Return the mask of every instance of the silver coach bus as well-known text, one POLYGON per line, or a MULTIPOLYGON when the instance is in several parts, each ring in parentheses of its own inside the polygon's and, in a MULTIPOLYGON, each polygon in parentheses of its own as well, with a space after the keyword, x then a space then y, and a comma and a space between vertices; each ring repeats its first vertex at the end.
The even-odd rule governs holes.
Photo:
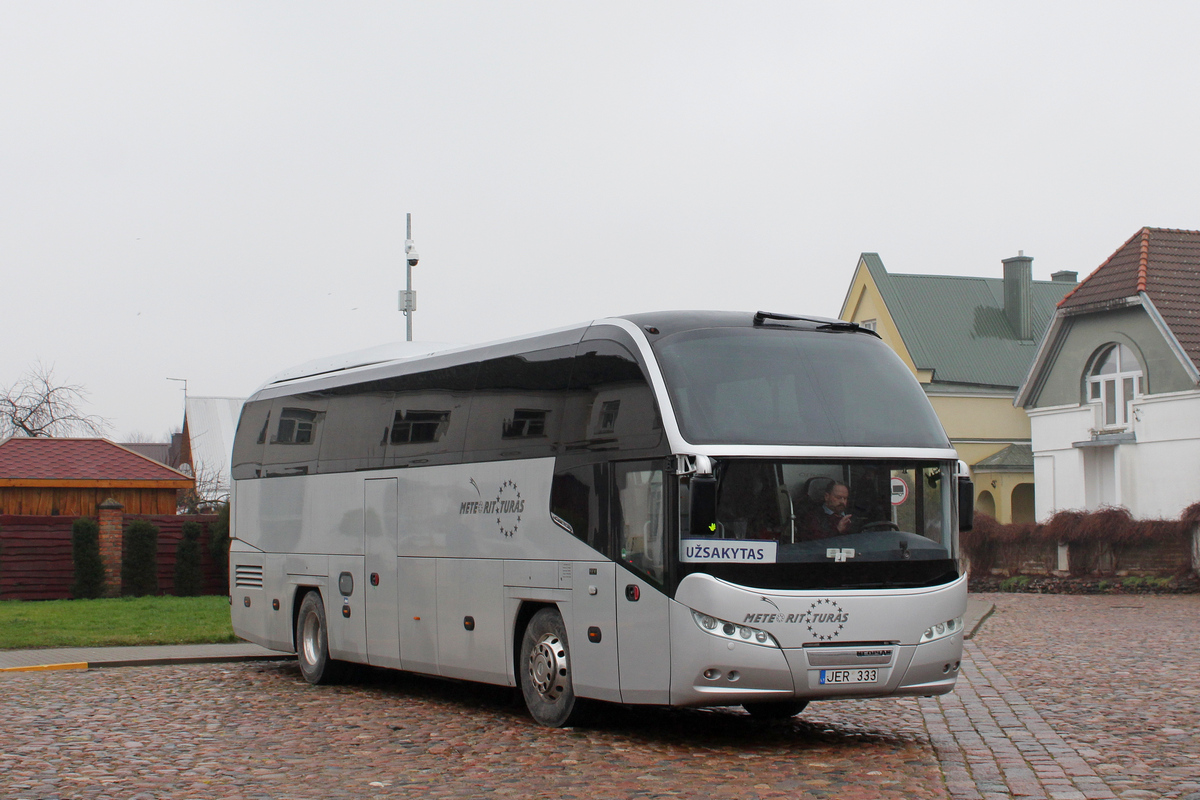
POLYGON ((791 716, 816 699, 940 694, 952 691, 960 664, 967 581, 958 566, 958 530, 969 526, 972 487, 913 374, 875 334, 851 323, 767 313, 663 312, 608 319, 482 346, 285 375, 261 388, 243 407, 233 450, 231 595, 236 634, 272 649, 295 653, 307 681, 328 683, 348 661, 521 688, 534 719, 550 727, 573 724, 586 700, 677 706, 740 705, 756 716, 791 716))

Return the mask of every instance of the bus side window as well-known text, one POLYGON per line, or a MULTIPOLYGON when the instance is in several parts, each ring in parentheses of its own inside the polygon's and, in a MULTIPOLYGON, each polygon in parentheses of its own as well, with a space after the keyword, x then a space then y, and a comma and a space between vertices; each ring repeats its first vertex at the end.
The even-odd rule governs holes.
POLYGON ((262 477, 263 452, 272 401, 268 400, 247 402, 243 407, 234 440, 231 467, 232 477, 238 480, 262 477))
POLYGON ((556 471, 551 487, 550 509, 553 514, 570 527, 574 535, 602 554, 611 557, 612 548, 609 535, 609 517, 606 464, 586 464, 581 466, 556 471))
POLYGON ((339 394, 330 396, 319 453, 318 471, 324 473, 378 468, 383 466, 387 434, 387 427, 393 404, 393 394, 385 392, 339 394))
POLYGON ((612 464, 614 481, 614 525, 617 531, 620 561, 661 585, 665 577, 665 538, 663 534, 665 517, 663 486, 663 470, 656 464, 660 462, 641 461, 637 462, 620 462, 612 464))
POLYGON ((556 456, 560 449, 562 421, 573 361, 574 349, 571 345, 507 356, 482 361, 471 401, 470 424, 464 449, 475 461, 556 456))
POLYGON ((321 436, 328 402, 326 398, 315 395, 297 395, 273 400, 271 417, 267 430, 263 459, 265 477, 275 477, 312 474, 316 472, 321 436))
POLYGON ((635 357, 627 348, 616 342, 603 339, 593 339, 580 342, 571 377, 571 391, 565 416, 568 422, 563 431, 563 438, 568 450, 582 448, 597 450, 650 450, 662 444, 662 422, 653 392, 635 357))

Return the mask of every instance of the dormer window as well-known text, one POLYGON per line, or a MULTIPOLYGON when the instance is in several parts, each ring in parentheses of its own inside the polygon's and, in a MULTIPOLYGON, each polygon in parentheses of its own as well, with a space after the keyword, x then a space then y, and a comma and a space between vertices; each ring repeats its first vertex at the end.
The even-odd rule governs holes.
POLYGON ((1144 377, 1141 364, 1131 348, 1123 344, 1107 344, 1097 350, 1092 359, 1092 365, 1087 374, 1087 400, 1100 407, 1103 427, 1122 427, 1128 425, 1132 413, 1131 406, 1134 400, 1142 396, 1145 390, 1144 377))

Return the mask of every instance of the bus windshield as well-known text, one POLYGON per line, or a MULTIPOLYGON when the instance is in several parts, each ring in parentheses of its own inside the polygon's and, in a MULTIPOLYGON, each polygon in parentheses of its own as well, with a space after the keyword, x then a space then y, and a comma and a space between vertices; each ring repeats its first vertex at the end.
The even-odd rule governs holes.
POLYGON ((802 461, 759 459, 719 459, 715 461, 716 501, 714 520, 701 525, 682 520, 679 552, 681 573, 702 571, 745 585, 767 588, 833 588, 934 585, 957 577, 953 516, 952 463, 946 462, 880 461, 802 461))
POLYGON ((870 335, 810 330, 724 327, 695 330, 667 336, 653 344, 682 435, 695 444, 735 444, 926 447, 949 447, 945 432, 914 376, 887 345, 870 335))

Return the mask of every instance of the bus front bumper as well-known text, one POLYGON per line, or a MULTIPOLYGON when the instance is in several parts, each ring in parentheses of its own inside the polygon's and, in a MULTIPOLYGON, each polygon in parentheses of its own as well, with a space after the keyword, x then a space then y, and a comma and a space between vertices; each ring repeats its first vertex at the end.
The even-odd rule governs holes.
POLYGON ((900 696, 930 696, 952 692, 959 672, 963 643, 961 631, 936 641, 915 645, 870 644, 853 646, 782 649, 717 639, 680 626, 683 630, 672 630, 672 671, 671 704, 677 706, 712 706, 779 701, 900 696))

